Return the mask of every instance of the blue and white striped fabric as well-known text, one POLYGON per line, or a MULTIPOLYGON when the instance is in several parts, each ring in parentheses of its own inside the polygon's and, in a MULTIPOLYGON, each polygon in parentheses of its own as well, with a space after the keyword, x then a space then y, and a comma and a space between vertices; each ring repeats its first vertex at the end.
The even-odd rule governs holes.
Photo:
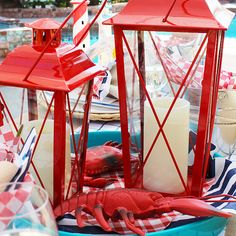
POLYGON ((15 164, 19 167, 19 169, 15 176, 14 176, 10 182, 22 182, 24 179, 29 169, 32 157, 33 150, 36 142, 36 129, 34 128, 32 128, 26 139, 26 140, 18 156, 15 160, 15 164))
MULTIPOLYGON (((219 174, 215 178, 214 182, 209 189, 204 195, 205 196, 212 196, 222 194, 228 194, 234 196, 236 196, 236 162, 232 162, 229 160, 220 159, 221 164, 222 164, 220 172, 218 171, 215 172, 219 174)), ((176 217, 169 227, 167 228, 170 228, 178 226, 183 225, 205 219, 206 217, 197 218, 186 215, 181 215, 177 217, 176 217)), ((225 202, 214 202, 216 203, 211 203, 211 205, 223 211, 233 213, 231 214, 236 214, 236 202, 231 203, 225 202)), ((215 199, 219 199, 226 200, 230 198, 226 197, 222 197, 220 198, 213 198, 215 199)))
MULTIPOLYGON (((225 160, 225 163, 222 171, 220 175, 216 177, 216 181, 215 182, 206 193, 207 196, 212 196, 220 194, 227 194, 231 195, 236 196, 236 162, 232 162, 229 160, 225 160)), ((230 203, 225 203, 219 202, 221 203, 212 203, 213 206, 223 210, 231 213, 236 214, 236 202, 230 203)), ((221 198, 224 200, 228 199, 227 197, 223 197, 225 198, 221 198)))

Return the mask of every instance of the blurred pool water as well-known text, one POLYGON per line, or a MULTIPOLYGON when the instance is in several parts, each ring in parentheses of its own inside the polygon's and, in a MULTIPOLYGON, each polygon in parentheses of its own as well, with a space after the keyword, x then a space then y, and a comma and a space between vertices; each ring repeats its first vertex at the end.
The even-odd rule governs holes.
POLYGON ((14 24, 6 22, 0 22, 0 29, 3 29, 12 28, 19 27, 15 24, 14 24))
POLYGON ((227 31, 226 30, 226 35, 225 36, 229 38, 236 38, 236 16, 231 23, 231 24, 227 31))

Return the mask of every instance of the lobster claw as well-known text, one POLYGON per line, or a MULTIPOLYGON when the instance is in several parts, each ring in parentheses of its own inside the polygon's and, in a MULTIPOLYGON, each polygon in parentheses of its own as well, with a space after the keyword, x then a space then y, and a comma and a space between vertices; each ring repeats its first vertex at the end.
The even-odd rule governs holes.
POLYGON ((169 203, 169 207, 173 210, 189 215, 202 217, 207 216, 216 216, 228 218, 232 216, 232 214, 227 212, 224 212, 216 208, 201 200, 190 198, 179 198, 177 199, 172 199, 169 203))

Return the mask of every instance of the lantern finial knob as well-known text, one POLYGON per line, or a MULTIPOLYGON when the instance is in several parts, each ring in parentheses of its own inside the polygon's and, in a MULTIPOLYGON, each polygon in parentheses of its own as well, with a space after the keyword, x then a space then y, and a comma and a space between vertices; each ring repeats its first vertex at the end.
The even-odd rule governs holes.
MULTIPOLYGON (((60 23, 48 18, 43 18, 30 23, 28 23, 24 25, 33 29, 32 42, 34 48, 39 51, 42 51, 44 48, 54 35, 59 27, 60 27, 60 23)), ((53 51, 61 44, 61 31, 60 31, 51 43, 46 52, 53 51)))

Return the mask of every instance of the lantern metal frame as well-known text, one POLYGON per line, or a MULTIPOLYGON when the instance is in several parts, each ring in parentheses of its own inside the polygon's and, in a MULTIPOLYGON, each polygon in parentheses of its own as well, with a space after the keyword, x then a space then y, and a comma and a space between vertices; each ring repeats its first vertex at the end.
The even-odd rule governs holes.
MULTIPOLYGON (((152 144, 138 172, 141 176, 143 167, 147 161, 150 153, 157 139, 162 134, 172 159, 185 190, 185 194, 190 195, 201 196, 206 175, 210 152, 211 140, 215 116, 221 67, 224 38, 224 33, 227 28, 221 25, 215 18, 208 8, 206 1, 202 0, 195 1, 191 1, 186 5, 184 1, 160 0, 149 0, 144 3, 137 0, 130 0, 120 13, 103 23, 114 27, 114 33, 116 53, 117 71, 118 84, 120 108, 120 115, 122 138, 122 147, 124 158, 124 168, 125 186, 129 188, 135 186, 135 181, 132 180, 131 172, 130 149, 130 134, 128 128, 128 121, 126 83, 125 75, 124 52, 124 46, 127 50, 139 79, 140 84, 144 92, 144 96, 140 94, 141 100, 140 114, 141 120, 141 143, 143 143, 143 111, 144 99, 148 100, 159 128, 152 144), (144 32, 152 32, 150 31, 167 32, 204 33, 206 35, 201 44, 176 94, 172 90, 174 97, 173 101, 162 123, 161 123, 155 110, 149 94, 145 86, 145 79, 144 42, 144 32), (163 129, 167 119, 178 97, 182 97, 189 85, 188 79, 201 52, 205 43, 207 44, 206 49, 206 55, 202 87, 198 127, 196 145, 194 150, 195 156, 192 174, 192 181, 190 188, 184 181, 174 156, 163 129), (136 63, 124 32, 126 31, 136 31, 138 40, 138 63, 136 63), (185 90, 181 93, 183 86, 185 86, 185 90)), ((161 59, 160 53, 156 47, 157 56, 161 59)))
MULTIPOLYGON (((86 35, 106 4, 107 0, 104 1, 98 12, 81 36, 76 45, 70 45, 62 54, 59 58, 55 49, 58 45, 61 30, 74 13, 86 4, 88 0, 83 0, 71 12, 60 25, 52 21, 47 25, 48 19, 38 20, 41 21, 28 25, 35 30, 39 29, 40 33, 43 29, 41 24, 46 24, 49 31, 53 30, 54 34, 44 42, 42 47, 38 47, 38 43, 34 46, 34 39, 32 46, 28 45, 24 45, 17 48, 10 53, 0 66, 0 76, 1 74, 0 84, 6 86, 23 88, 28 90, 29 99, 28 103, 29 107, 29 119, 33 119, 37 118, 37 107, 35 103, 36 94, 35 90, 48 91, 54 92, 50 101, 37 138, 32 154, 32 159, 31 163, 37 177, 43 188, 44 186, 33 160, 34 155, 45 124, 53 103, 54 103, 54 132, 53 155, 53 189, 54 197, 52 202, 53 206, 60 205, 64 200, 68 198, 74 176, 76 169, 79 173, 77 183, 77 191, 80 192, 83 190, 86 153, 88 138, 89 114, 93 92, 93 81, 94 77, 103 74, 105 69, 94 64, 82 50, 77 47, 86 35), (82 123, 78 144, 76 145, 73 123, 72 122, 72 117, 75 107, 71 111, 71 106, 69 98, 69 92, 80 86, 83 86, 78 97, 76 104, 84 91, 84 87, 87 82, 88 86, 85 102, 82 123), (65 159, 66 119, 67 111, 66 106, 68 106, 69 120, 72 135, 72 143, 75 155, 75 159, 67 191, 65 196, 64 182, 65 178, 65 159), (42 62, 45 56, 49 63, 49 66, 42 62), (15 71, 14 65, 20 66, 19 71, 15 71), (20 65, 18 59, 22 60, 23 65, 20 65), (46 73, 45 68, 52 69, 46 73), (33 115, 31 114, 30 109, 34 110, 33 115), (45 69, 40 71, 40 66, 45 69), (53 44, 57 40, 57 45, 53 44)), ((16 131, 19 130, 9 108, 1 92, 0 94, 1 103, 4 107, 3 115, 8 115, 16 131)), ((3 116, 1 116, 1 122, 3 125, 3 116)))

